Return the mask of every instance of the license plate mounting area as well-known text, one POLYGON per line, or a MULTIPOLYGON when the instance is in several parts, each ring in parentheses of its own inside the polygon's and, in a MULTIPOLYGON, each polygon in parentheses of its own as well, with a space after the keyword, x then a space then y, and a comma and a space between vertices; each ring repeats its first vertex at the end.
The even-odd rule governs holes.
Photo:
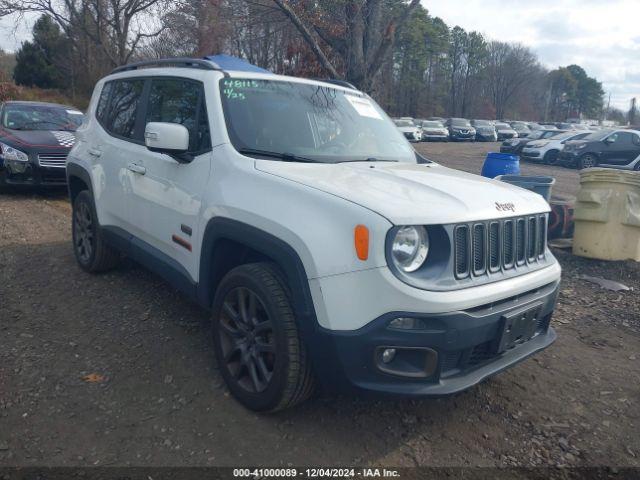
POLYGON ((536 303, 507 313, 501 317, 501 331, 497 349, 498 353, 502 353, 515 347, 531 339, 535 335, 542 304, 536 303))

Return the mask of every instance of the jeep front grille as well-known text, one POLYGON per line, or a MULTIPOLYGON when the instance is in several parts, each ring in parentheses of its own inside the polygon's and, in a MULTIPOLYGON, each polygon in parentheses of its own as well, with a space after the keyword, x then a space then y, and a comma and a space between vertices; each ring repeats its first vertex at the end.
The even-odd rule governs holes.
POLYGON ((453 237, 454 245, 454 271, 456 278, 462 279, 471 276, 477 277, 491 274, 536 263, 543 258, 546 250, 546 240, 547 218, 545 214, 456 225, 453 237))
POLYGON ((38 164, 43 167, 66 168, 67 153, 45 153, 43 154, 38 154, 38 164))

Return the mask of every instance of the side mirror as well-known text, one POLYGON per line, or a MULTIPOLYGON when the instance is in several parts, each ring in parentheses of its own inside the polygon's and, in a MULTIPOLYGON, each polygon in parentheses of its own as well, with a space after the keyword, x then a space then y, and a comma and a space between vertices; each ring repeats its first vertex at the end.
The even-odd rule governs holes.
POLYGON ((616 140, 615 137, 610 137, 612 136, 605 138, 604 142, 609 145, 615 143, 616 140))
POLYGON ((189 143, 189 132, 187 128, 180 124, 163 122, 150 122, 146 124, 144 137, 146 146, 150 151, 167 154, 180 163, 188 163, 194 158, 188 153, 189 143))

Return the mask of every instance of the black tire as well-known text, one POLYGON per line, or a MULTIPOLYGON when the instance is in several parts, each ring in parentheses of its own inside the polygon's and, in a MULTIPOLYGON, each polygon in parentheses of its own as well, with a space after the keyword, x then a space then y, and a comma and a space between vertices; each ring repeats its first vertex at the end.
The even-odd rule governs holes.
POLYGON ((85 271, 93 273, 104 272, 115 268, 121 260, 121 254, 106 243, 98 221, 92 196, 88 191, 84 190, 77 195, 73 203, 72 220, 72 229, 73 249, 78 264, 85 271))
POLYGON ((586 153, 588 154, 585 154, 579 159, 578 164, 579 169, 591 168, 597 166, 597 157, 590 153, 586 153))
POLYGON ((268 263, 252 263, 233 268, 222 280, 216 292, 212 310, 212 335, 218 367, 232 395, 248 409, 261 412, 282 410, 293 406, 305 400, 313 393, 314 380, 306 348, 299 335, 288 290, 276 267, 268 263))
POLYGON ((546 152, 543 158, 543 163, 550 165, 555 165, 558 163, 559 151, 557 150, 548 150, 550 151, 546 152))

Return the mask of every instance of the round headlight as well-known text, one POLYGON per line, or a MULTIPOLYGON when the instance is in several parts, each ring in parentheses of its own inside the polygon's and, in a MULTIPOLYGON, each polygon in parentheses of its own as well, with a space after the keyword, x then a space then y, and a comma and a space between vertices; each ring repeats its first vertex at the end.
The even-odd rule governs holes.
POLYGON ((408 273, 416 271, 425 262, 429 249, 429 241, 427 232, 425 228, 421 226, 407 226, 399 228, 394 238, 391 249, 391 255, 396 266, 401 270, 408 273))

